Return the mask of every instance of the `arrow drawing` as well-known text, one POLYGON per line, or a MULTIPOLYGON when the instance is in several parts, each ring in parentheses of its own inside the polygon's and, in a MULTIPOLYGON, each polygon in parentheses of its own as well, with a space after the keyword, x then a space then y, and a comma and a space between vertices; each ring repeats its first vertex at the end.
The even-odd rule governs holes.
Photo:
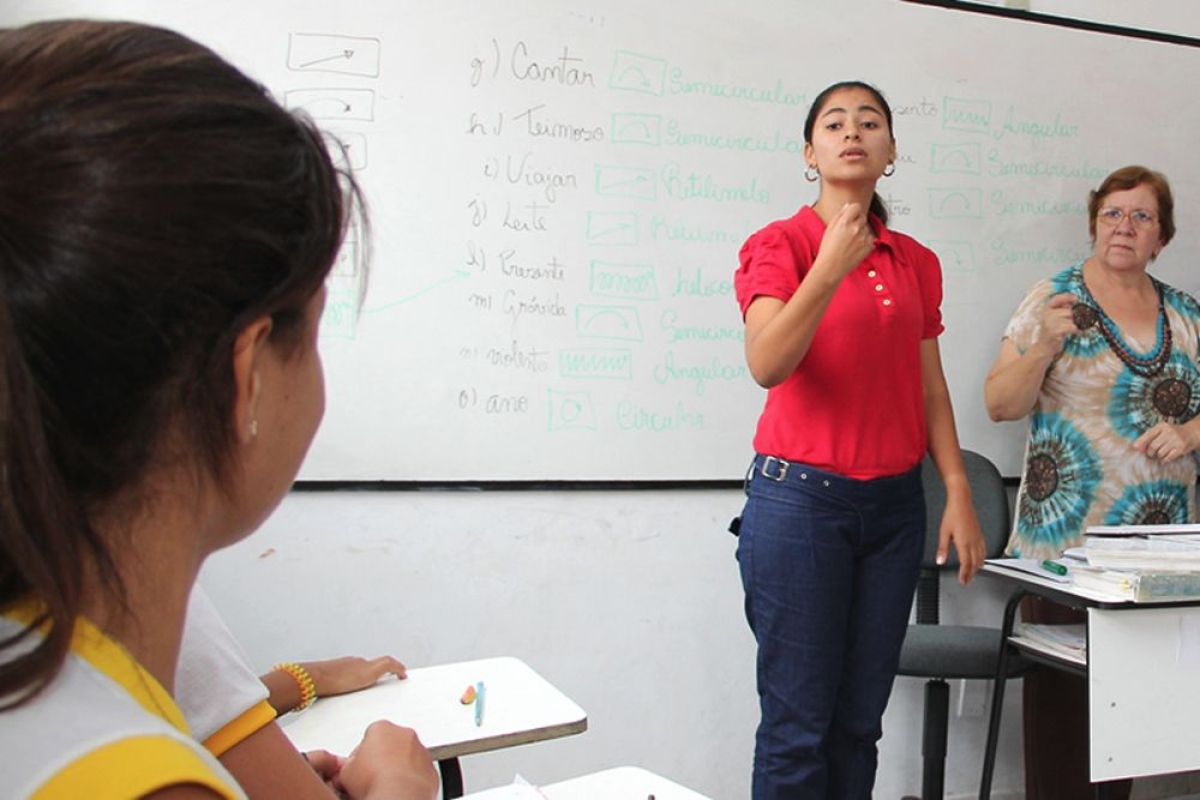
POLYGON ((290 70, 301 72, 326 72, 377 78, 380 73, 380 41, 374 38, 319 34, 292 33, 289 38, 288 60, 287 65, 290 70))

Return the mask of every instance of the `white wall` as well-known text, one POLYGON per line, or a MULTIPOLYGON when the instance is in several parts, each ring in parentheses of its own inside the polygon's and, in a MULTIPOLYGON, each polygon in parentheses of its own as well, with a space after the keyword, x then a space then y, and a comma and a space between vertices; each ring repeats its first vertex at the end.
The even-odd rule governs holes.
MULTIPOLYGON (((721 800, 747 798, 756 710, 753 641, 741 613, 742 595, 727 523, 741 508, 742 493, 732 490, 626 491, 458 491, 294 492, 259 534, 211 559, 201 579, 259 670, 277 661, 390 652, 414 667, 495 655, 519 656, 578 702, 589 714, 589 731, 579 736, 462 760, 468 790, 509 783, 517 772, 540 784, 623 763, 644 766, 721 800)), ((885 720, 876 796, 886 799, 919 792, 922 682, 900 678, 885 720)), ((972 796, 977 789, 986 729, 982 682, 967 697, 968 715, 952 719, 947 795, 972 796)), ((999 624, 1004 592, 984 577, 965 590, 945 581, 943 621, 999 624)), ((1006 706, 996 790, 1021 786, 1019 684, 1013 684, 1006 706)))

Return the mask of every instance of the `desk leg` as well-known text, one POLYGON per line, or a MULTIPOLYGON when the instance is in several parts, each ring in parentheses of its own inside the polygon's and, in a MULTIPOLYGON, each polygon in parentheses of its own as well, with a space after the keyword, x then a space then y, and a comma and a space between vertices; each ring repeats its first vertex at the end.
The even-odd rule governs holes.
POLYGON ((464 792, 463 782, 460 764, 457 758, 448 758, 437 762, 441 778, 443 800, 451 800, 462 797, 464 792))
POLYGON ((1008 641, 1013 629, 1015 617, 1020 601, 1027 592, 1018 588, 1014 593, 1006 606, 1001 633, 1001 639, 990 711, 988 733, 979 796, 980 800, 989 800, 999 736, 1000 721, 1006 683, 1010 648, 1008 641))

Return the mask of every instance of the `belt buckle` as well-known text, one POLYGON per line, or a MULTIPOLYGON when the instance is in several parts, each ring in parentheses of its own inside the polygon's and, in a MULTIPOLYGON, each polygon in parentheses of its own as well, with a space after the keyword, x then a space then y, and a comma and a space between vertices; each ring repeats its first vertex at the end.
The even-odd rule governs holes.
POLYGON ((782 482, 786 478, 790 465, 788 461, 772 456, 766 456, 760 469, 761 475, 765 478, 778 482, 782 482), (773 464, 778 466, 778 472, 775 474, 769 474, 768 470, 773 464))

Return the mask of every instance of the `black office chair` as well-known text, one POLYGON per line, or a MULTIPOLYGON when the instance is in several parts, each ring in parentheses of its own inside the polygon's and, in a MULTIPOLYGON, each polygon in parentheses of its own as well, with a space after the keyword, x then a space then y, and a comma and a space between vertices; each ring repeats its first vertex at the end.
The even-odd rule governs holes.
MULTIPOLYGON (((927 457, 922 467, 928 517, 926 543, 916 595, 916 623, 908 627, 900 658, 899 676, 926 677, 922 751, 923 771, 921 800, 941 800, 944 796, 944 779, 949 720, 949 679, 995 679, 1001 641, 999 628, 939 624, 939 587, 941 571, 957 571, 958 561, 952 545, 946 565, 938 566, 935 561, 940 523, 945 504, 945 488, 931 460, 927 457)), ((998 469, 986 457, 965 449, 962 453, 975 506, 984 535, 987 558, 1001 555, 1010 532, 1010 513, 1007 493, 998 469)), ((1009 659, 1008 675, 1013 678, 1022 674, 1032 665, 1026 659, 1015 655, 1009 659)), ((984 754, 987 762, 994 762, 995 752, 984 754)))

